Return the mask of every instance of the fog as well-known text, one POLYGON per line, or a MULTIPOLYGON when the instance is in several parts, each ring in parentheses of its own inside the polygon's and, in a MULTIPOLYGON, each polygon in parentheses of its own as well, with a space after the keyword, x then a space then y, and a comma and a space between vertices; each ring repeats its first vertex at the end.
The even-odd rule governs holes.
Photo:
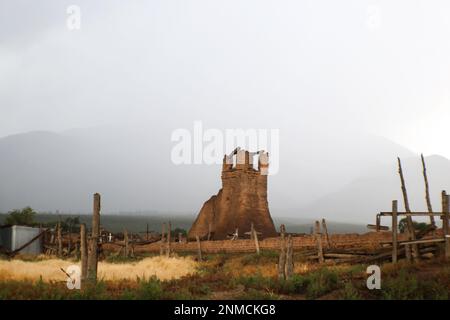
MULTIPOLYGON (((280 129, 280 171, 269 179, 269 203, 273 216, 326 216, 335 220, 368 221, 376 211, 389 208, 391 199, 399 198, 395 167, 396 156, 417 159, 420 152, 450 157, 445 129, 450 119, 450 61, 449 24, 450 4, 446 1, 225 1, 56 1, 43 0, 38 3, 31 1, 0 1, 0 138, 0 211, 31 205, 39 210, 90 211, 90 195, 97 191, 104 195, 104 210, 112 212, 146 210, 197 212, 203 202, 220 189, 220 165, 174 165, 171 160, 171 133, 178 128, 192 129, 194 121, 201 121, 205 127, 222 130, 238 128, 280 129), (374 199, 368 207, 330 199, 329 195, 336 194, 375 171, 386 171, 386 179, 373 184, 393 192, 374 199), (67 26, 69 4, 81 9, 80 30, 70 30, 67 26), (328 208, 315 211, 322 199, 329 199, 328 208)), ((445 158, 429 170, 434 194, 447 187, 445 178, 448 164, 445 158)), ((420 180, 411 179, 416 190, 418 207, 422 205, 420 180)), ((420 165, 411 160, 408 172, 420 174, 420 165)))

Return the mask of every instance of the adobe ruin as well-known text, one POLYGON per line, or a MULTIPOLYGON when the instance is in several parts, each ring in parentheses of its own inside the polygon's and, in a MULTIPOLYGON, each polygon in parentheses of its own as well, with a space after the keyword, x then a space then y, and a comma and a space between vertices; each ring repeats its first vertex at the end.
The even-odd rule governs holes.
POLYGON ((197 235, 202 239, 224 240, 237 231, 240 238, 251 229, 252 222, 256 231, 262 238, 276 236, 277 234, 274 224, 269 212, 267 196, 268 158, 268 153, 263 151, 251 152, 237 148, 229 155, 224 155, 221 179, 222 179, 222 187, 218 193, 205 202, 199 213, 188 234, 189 239, 195 239, 197 235), (258 159, 258 165, 256 170, 253 165, 253 159, 256 155, 258 159))

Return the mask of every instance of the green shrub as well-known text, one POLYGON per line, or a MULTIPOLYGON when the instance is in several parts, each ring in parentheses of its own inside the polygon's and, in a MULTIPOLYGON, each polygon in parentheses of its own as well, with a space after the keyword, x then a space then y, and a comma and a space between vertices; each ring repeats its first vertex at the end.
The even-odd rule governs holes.
POLYGON ((252 276, 244 276, 234 279, 234 285, 238 285, 240 284, 246 287, 247 288, 257 289, 259 290, 271 288, 277 288, 278 286, 275 279, 274 281, 272 278, 265 277, 260 274, 256 274, 252 276))
POLYGON ((68 290, 66 287, 65 290, 66 292, 63 294, 68 298, 72 299, 91 300, 105 300, 110 298, 107 289, 105 281, 98 281, 97 283, 92 285, 88 285, 80 290, 68 290), (73 296, 68 296, 72 294, 73 292, 73 296))
POLYGON ((440 283, 435 279, 431 280, 419 281, 419 289, 422 293, 422 298, 428 300, 447 300, 450 298, 449 295, 449 288, 447 288, 442 284, 440 283))
POLYGON ((391 300, 400 300, 421 299, 422 297, 419 291, 419 285, 417 279, 414 275, 408 273, 401 269, 396 277, 391 277, 382 282, 382 288, 381 292, 384 299, 391 300))
POLYGON ((321 296, 338 288, 338 278, 337 273, 325 268, 322 268, 317 271, 310 274, 308 278, 308 283, 306 292, 307 298, 311 299, 315 299, 321 296))
POLYGON ((277 288, 280 293, 289 294, 304 294, 309 284, 309 279, 307 276, 295 274, 288 280, 279 280, 277 284, 278 284, 277 288))
POLYGON ((351 282, 347 282, 349 283, 346 283, 341 293, 340 299, 345 300, 359 300, 363 299, 358 290, 351 282))
POLYGON ((8 225, 19 225, 34 226, 35 224, 34 220, 36 215, 36 212, 30 207, 25 207, 27 208, 20 209, 16 209, 9 212, 8 215, 5 220, 5 224, 8 225))
POLYGON ((162 298, 163 293, 163 289, 160 280, 153 276, 150 279, 146 280, 140 280, 139 288, 137 292, 137 297, 138 299, 147 300, 157 300, 162 298))

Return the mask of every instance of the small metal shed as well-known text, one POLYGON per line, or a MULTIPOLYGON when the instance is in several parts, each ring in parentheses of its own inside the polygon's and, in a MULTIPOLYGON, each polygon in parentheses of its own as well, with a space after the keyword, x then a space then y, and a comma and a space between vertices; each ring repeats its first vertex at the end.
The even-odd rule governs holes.
MULTIPOLYGON (((4 226, 0 227, 0 246, 10 252, 17 250, 30 241, 35 238, 43 231, 39 228, 30 227, 26 226, 13 225, 11 226, 4 226)), ((43 248, 42 237, 40 237, 22 249, 19 253, 36 254, 40 254, 43 252, 43 248)))

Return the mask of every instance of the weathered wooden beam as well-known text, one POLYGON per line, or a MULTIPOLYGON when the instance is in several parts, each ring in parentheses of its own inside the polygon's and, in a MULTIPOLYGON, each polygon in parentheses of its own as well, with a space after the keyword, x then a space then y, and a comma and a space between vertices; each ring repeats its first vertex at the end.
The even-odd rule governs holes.
POLYGON ((169 257, 171 256, 171 238, 172 226, 170 220, 168 224, 167 242, 166 256, 169 257))
POLYGON ((326 244, 327 249, 330 249, 331 247, 330 239, 329 236, 326 222, 324 218, 322 220, 322 229, 325 236, 326 244))
POLYGON ((57 227, 57 242, 58 246, 57 253, 58 257, 62 257, 62 237, 61 222, 58 222, 57 227))
POLYGON ((324 257, 327 258, 331 258, 346 259, 350 259, 359 257, 363 257, 363 255, 354 254, 350 254, 334 253, 324 253, 324 257))
MULTIPOLYGON (((404 177, 400 158, 398 156, 398 170, 401 182, 401 188, 403 196, 405 209, 406 212, 411 212, 409 204, 408 196, 404 177)), ((405 247, 407 258, 411 255, 416 261, 420 260, 420 256, 419 251, 417 245, 412 245, 412 249, 408 246, 405 247)), ((412 218, 411 216, 407 216, 406 220, 407 224, 408 236, 410 240, 415 240, 415 230, 412 218)))
POLYGON ((68 256, 72 255, 71 254, 72 248, 72 238, 70 230, 69 229, 68 236, 67 252, 68 256))
POLYGON ((320 231, 320 225, 319 221, 316 221, 315 223, 315 227, 314 232, 316 240, 317 246, 317 254, 319 262, 319 263, 323 263, 325 261, 323 253, 322 240, 322 235, 320 231))
POLYGON ((450 225, 449 227, 450 209, 450 199, 449 195, 447 195, 445 191, 442 191, 442 198, 443 210, 442 210, 444 215, 443 217, 442 226, 445 242, 445 257, 446 259, 450 259, 450 238, 449 231, 450 225))
POLYGON ((124 229, 124 256, 127 257, 129 256, 129 243, 128 230, 126 229, 124 229))
POLYGON ((393 245, 392 254, 392 263, 397 263, 398 257, 398 221, 397 214, 398 204, 397 200, 393 200, 395 201, 392 201, 392 247, 393 245))
MULTIPOLYGON (((386 226, 379 225, 378 227, 378 231, 387 231, 390 229, 388 228, 390 227, 386 226)), ((367 224, 367 228, 371 230, 377 230, 377 225, 369 224, 367 224)))
POLYGON ((287 241, 286 259, 285 274, 286 280, 288 280, 293 276, 294 272, 293 252, 293 240, 291 235, 289 235, 287 241))
POLYGON ((161 255, 163 255, 165 250, 165 241, 166 225, 164 222, 162 225, 161 239, 160 254, 161 255))
MULTIPOLYGON (((442 217, 443 215, 443 213, 433 212, 435 213, 423 212, 399 212, 401 211, 397 212, 397 216, 432 216, 438 216, 442 217)), ((382 216, 392 216, 392 212, 380 212, 379 215, 382 216)))
POLYGON ((433 243, 443 242, 446 240, 442 238, 438 238, 440 239, 425 239, 409 241, 403 241, 399 243, 399 244, 403 246, 416 244, 420 244, 433 243))
MULTIPOLYGON (((423 169, 423 174, 425 186, 425 197, 429 213, 432 213, 433 211, 431 200, 430 198, 429 185, 427 174, 427 171, 425 161, 423 154, 421 154, 421 157, 423 169)), ((430 220, 430 224, 434 226, 436 226, 434 216, 432 215, 429 216, 430 220)))
POLYGON ((95 193, 93 199, 93 209, 92 224, 91 237, 89 242, 88 265, 88 279, 90 283, 95 283, 97 279, 98 257, 98 244, 100 229, 100 221, 101 199, 100 194, 95 193))
POLYGON ((80 223, 80 247, 81 269, 81 285, 83 286, 86 280, 87 280, 88 262, 88 248, 87 241, 86 224, 82 223, 81 225, 80 223))
POLYGON ((286 263, 286 251, 285 230, 285 226, 282 224, 280 227, 280 252, 278 266, 278 277, 281 281, 282 280, 286 279, 285 271, 286 263))

